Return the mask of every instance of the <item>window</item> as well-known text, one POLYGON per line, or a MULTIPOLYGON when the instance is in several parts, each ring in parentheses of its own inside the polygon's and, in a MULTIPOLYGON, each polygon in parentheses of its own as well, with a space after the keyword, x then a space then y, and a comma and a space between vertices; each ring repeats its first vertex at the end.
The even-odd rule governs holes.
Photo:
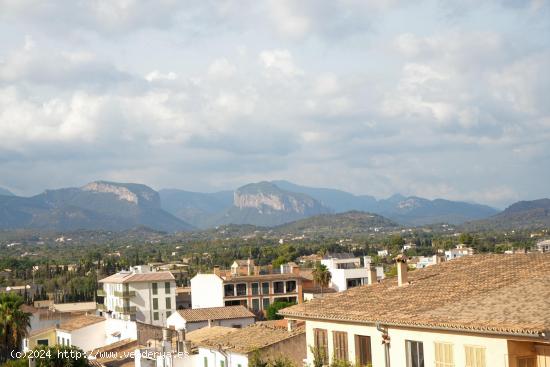
POLYGON ((166 310, 170 310, 172 308, 171 303, 171 299, 170 297, 166 297, 166 301, 165 299, 166 305, 166 310))
POLYGON ((203 367, 208 367, 208 361, 207 357, 204 357, 203 360, 203 367))
POLYGON ((435 342, 435 367, 454 367, 453 350, 453 345, 449 343, 439 343, 435 342))
POLYGON ((362 284, 362 278, 350 278, 352 279, 347 279, 347 288, 351 288, 359 286, 362 284))
POLYGON ((486 367, 485 358, 485 348, 483 347, 469 346, 465 346, 466 367, 486 367))
POLYGON ((260 309, 260 304, 259 299, 252 299, 252 309, 253 311, 258 312, 260 309))
POLYGON ((323 360, 325 365, 328 365, 328 335, 327 330, 323 329, 314 329, 314 347, 318 352, 323 360))
POLYGON ((236 285, 236 292, 237 296, 243 296, 247 295, 247 287, 246 283, 240 283, 236 285))
POLYGON ((284 293, 284 282, 280 281, 276 281, 278 282, 273 282, 273 293, 277 294, 280 293, 284 293))
POLYGON ((49 344, 48 339, 38 339, 36 343, 38 344, 36 345, 41 345, 48 346, 49 344))
POLYGON ((406 355, 407 367, 424 367, 423 347, 423 343, 417 341, 405 340, 406 348, 406 355))
POLYGON ((154 321, 158 321, 159 319, 159 314, 158 312, 154 312, 153 315, 153 319, 154 321))
POLYGON ((57 344, 61 344, 61 337, 58 336, 57 339, 57 344))
POLYGON ((536 367, 537 365, 536 357, 532 356, 533 357, 518 357, 517 360, 517 367, 536 367))
POLYGON ((251 286, 252 295, 258 295, 259 293, 259 283, 252 283, 251 286))
POLYGON ((153 295, 157 295, 158 293, 158 284, 156 283, 152 283, 152 293, 153 295))
POLYGON ((269 287, 270 289, 269 282, 263 282, 262 285, 262 294, 266 295, 270 293, 269 287))
POLYGON ((172 312, 171 311, 167 311, 166 314, 166 316, 167 318, 171 316, 172 312))
POLYGON ((333 340, 334 358, 335 360, 348 361, 348 353, 347 332, 341 332, 333 331, 333 340))
POLYGON ((170 294, 170 282, 165 282, 165 292, 166 294, 170 294))
POLYGON ((262 305, 264 310, 268 309, 270 305, 270 301, 268 297, 266 297, 262 299, 262 305))
POLYGON ((287 281, 286 284, 286 292, 295 292, 296 290, 296 281, 287 281))
POLYGON ((235 296, 234 289, 234 284, 227 284, 225 285, 224 286, 224 293, 225 297, 235 296))
POLYGON ((153 310, 158 310, 159 306, 158 305, 158 298, 153 298, 153 310))
POLYGON ((371 340, 369 336, 355 335, 355 348, 356 366, 366 366, 372 363, 371 344, 371 340))
POLYGON ((220 367, 225 367, 225 362, 226 361, 222 360, 220 362, 220 367))

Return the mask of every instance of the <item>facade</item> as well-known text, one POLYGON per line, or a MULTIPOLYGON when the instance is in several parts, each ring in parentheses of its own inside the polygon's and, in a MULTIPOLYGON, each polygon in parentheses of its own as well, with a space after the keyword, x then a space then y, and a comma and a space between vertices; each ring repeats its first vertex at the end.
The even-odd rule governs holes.
POLYGON ((541 252, 550 252, 550 240, 544 240, 539 242, 538 242, 536 246, 538 251, 541 252))
POLYGON ((238 328, 243 328, 255 322, 255 315, 244 306, 227 306, 225 307, 191 309, 179 310, 170 316, 167 320, 167 327, 177 330, 184 330, 188 332, 201 328, 210 326, 220 326, 238 328))
POLYGON ((331 281, 329 286, 337 291, 343 291, 349 288, 369 284, 369 282, 375 282, 384 277, 383 267, 377 267, 374 272, 371 273, 370 257, 366 256, 364 258, 364 266, 361 266, 361 257, 356 257, 350 253, 337 253, 333 254, 327 254, 320 262, 327 267, 331 274, 331 281))
POLYGON ((297 274, 271 274, 243 276, 232 276, 222 277, 216 274, 198 274, 191 280, 192 302, 193 309, 241 305, 259 314, 264 311, 273 303, 277 301, 284 301, 298 303, 303 303, 302 286, 302 277, 297 274))
POLYGON ((92 315, 79 315, 71 318, 59 324, 41 329, 31 330, 26 338, 24 338, 22 348, 25 352, 39 345, 46 345, 51 346, 56 345, 75 346, 87 352, 100 347, 128 339, 135 340, 137 336, 136 322, 108 318, 92 315))
POLYGON ((254 274, 254 271, 255 263, 253 259, 248 259, 246 260, 235 260, 231 266, 231 275, 235 276, 242 275, 250 275, 254 274))
POLYGON ((98 294, 104 301, 97 306, 101 313, 105 313, 110 317, 123 320, 139 321, 159 326, 164 325, 166 320, 176 309, 176 283, 173 275, 169 271, 151 272, 145 269, 135 269, 131 271, 123 271, 103 279, 99 281, 103 288, 98 294))
POLYGON ((537 254, 489 255, 468 256, 408 273, 406 262, 398 262, 398 276, 369 286, 355 288, 342 293, 326 296, 321 300, 312 300, 305 305, 298 305, 279 311, 288 319, 305 321, 308 350, 307 363, 313 365, 314 355, 310 349, 323 351, 327 362, 334 360, 346 360, 359 365, 419 367, 430 366, 444 367, 453 366, 484 367, 544 367, 550 365, 550 340, 547 335, 550 328, 550 298, 548 294, 550 267, 550 254, 537 254))
POLYGON ((445 251, 445 258, 447 261, 451 260, 465 256, 470 256, 474 254, 474 250, 466 245, 464 244, 458 244, 456 248, 448 250, 445 251))
POLYGON ((409 262, 409 265, 417 269, 422 269, 429 266, 435 265, 440 263, 445 260, 444 259, 438 255, 435 255, 431 256, 416 256, 412 258, 409 262))

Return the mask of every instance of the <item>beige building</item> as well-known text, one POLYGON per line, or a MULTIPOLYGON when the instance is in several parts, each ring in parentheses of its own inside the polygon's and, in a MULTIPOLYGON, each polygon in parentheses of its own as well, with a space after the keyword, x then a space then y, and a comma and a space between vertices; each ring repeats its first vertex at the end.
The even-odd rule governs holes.
POLYGON ((407 263, 398 262, 398 276, 375 284, 357 287, 341 293, 332 294, 279 311, 288 319, 305 321, 308 350, 307 362, 312 365, 314 356, 309 347, 325 352, 326 363, 335 359, 347 360, 358 365, 424 367, 546 367, 550 365, 550 254, 535 254, 487 255, 467 256, 407 273, 407 263))

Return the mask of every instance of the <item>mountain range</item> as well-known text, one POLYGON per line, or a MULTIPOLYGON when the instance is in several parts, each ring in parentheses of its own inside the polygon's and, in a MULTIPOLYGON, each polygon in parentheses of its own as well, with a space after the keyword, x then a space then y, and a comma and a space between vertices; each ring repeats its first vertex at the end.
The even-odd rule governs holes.
POLYGON ((336 189, 301 186, 287 181, 267 181, 245 185, 235 190, 229 190, 212 193, 204 193, 173 189, 154 190, 142 184, 96 181, 80 187, 49 190, 33 197, 18 197, 6 190, 0 192, 0 229, 33 228, 65 231, 79 229, 123 230, 140 226, 168 232, 212 228, 217 226, 229 224, 284 228, 289 223, 294 227, 316 226, 324 230, 339 223, 351 223, 354 227, 378 225, 382 227, 402 225, 410 226, 443 223, 468 226, 485 225, 504 225, 524 220, 527 224, 535 219, 545 223, 548 214, 547 199, 537 202, 520 202, 500 213, 495 209, 485 205, 440 199, 431 200, 413 196, 407 197, 397 194, 385 199, 379 199, 366 195, 356 195, 336 189))
POLYGON ((501 230, 514 229, 539 228, 545 228, 550 227, 550 199, 540 199, 529 201, 522 201, 512 204, 503 211, 491 217, 481 220, 465 223, 464 228, 468 230, 491 229, 501 230))

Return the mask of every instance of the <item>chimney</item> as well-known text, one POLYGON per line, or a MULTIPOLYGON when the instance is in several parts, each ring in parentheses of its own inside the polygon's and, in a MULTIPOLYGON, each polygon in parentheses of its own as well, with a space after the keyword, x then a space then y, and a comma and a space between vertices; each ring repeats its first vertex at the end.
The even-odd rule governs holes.
POLYGON ((296 275, 300 275, 300 267, 296 266, 294 266, 290 269, 292 269, 292 273, 296 275))
POLYGON ((273 274, 273 266, 274 265, 270 264, 268 266, 268 274, 273 274))
POLYGON ((369 264, 369 268, 368 283, 369 285, 377 283, 377 273, 376 268, 372 265, 369 264))
POLYGON ((218 276, 220 276, 220 267, 217 265, 213 267, 214 274, 218 276))
POLYGON ((254 265, 254 275, 260 275, 260 266, 258 265, 254 265))
POLYGON ((404 254, 400 254, 395 258, 396 262, 398 277, 398 286, 400 287, 405 285, 408 284, 408 276, 407 271, 408 273, 407 262, 407 258, 404 254))
POLYGON ((372 259, 371 256, 363 256, 364 263, 364 267, 366 268, 370 268, 371 266, 372 259))
POLYGON ((295 320, 289 320, 291 319, 287 320, 287 326, 288 332, 291 332, 295 330, 297 326, 297 321, 295 320))

